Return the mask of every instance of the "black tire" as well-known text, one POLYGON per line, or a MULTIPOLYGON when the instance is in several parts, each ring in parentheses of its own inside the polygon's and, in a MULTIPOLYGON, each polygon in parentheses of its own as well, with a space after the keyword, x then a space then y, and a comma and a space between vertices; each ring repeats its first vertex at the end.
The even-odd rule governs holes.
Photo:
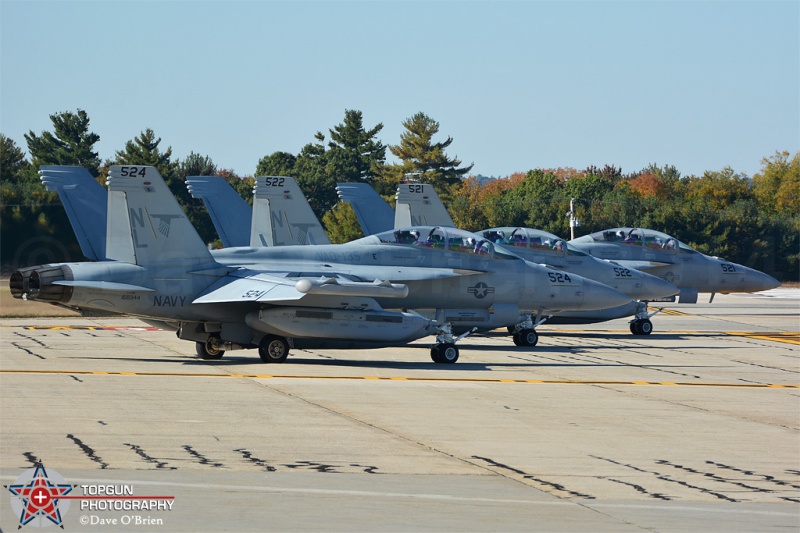
POLYGON ((432 360, 436 363, 442 363, 442 361, 439 354, 438 346, 432 346, 430 350, 430 355, 432 360))
POLYGON ((436 349, 437 349, 439 357, 439 363, 448 364, 453 364, 458 360, 459 356, 459 351, 455 344, 449 343, 445 343, 443 344, 437 345, 436 349))
POLYGON ((648 319, 644 319, 639 322, 638 327, 638 331, 640 335, 648 335, 652 332, 653 328, 652 322, 648 319))
POLYGON ((260 357, 264 363, 281 363, 285 361, 289 354, 289 347, 287 341, 282 337, 274 335, 266 335, 261 341, 258 349, 260 357))
POLYGON ((215 347, 219 341, 219 338, 215 337, 210 337, 204 342, 196 342, 196 352, 199 357, 204 360, 218 360, 224 355, 225 351, 215 347))
POLYGON ((533 329, 523 329, 518 332, 515 336, 515 344, 518 346, 524 346, 531 347, 535 346, 538 342, 538 333, 533 329))
POLYGON ((641 335, 640 331, 639 330, 639 321, 637 320, 630 323, 630 330, 633 335, 641 335))

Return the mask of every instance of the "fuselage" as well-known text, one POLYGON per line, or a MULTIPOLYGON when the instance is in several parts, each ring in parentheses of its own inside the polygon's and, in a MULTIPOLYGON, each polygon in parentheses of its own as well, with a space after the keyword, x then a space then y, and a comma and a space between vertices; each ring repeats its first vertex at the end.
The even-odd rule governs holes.
POLYGON ((671 236, 654 230, 635 228, 615 228, 580 237, 570 241, 573 246, 597 258, 618 262, 623 265, 643 270, 673 284, 682 290, 706 293, 756 292, 776 288, 781 284, 774 278, 757 270, 716 257, 705 255, 695 250, 671 236))
POLYGON ((678 288, 668 282, 646 273, 620 265, 597 259, 566 242, 555 235, 541 230, 527 228, 504 227, 482 230, 480 234, 502 247, 532 262, 542 264, 600 282, 621 292, 635 300, 650 300, 666 298, 678 294, 678 288))

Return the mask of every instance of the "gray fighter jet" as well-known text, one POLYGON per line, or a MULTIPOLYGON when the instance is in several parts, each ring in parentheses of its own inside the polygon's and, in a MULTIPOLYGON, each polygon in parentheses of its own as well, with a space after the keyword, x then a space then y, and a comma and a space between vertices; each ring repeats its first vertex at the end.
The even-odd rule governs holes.
MULTIPOLYGON (((655 312, 648 312, 646 302, 669 297, 678 293, 678 289, 673 285, 654 276, 629 268, 597 259, 577 249, 555 235, 539 230, 524 228, 505 227, 485 230, 478 234, 530 261, 563 271, 566 276, 575 274, 597 281, 614 288, 629 296, 632 300, 624 305, 590 312, 560 312, 548 319, 550 323, 592 323, 630 316, 638 334, 649 334, 652 330, 650 319, 655 312)), ((424 222, 452 227, 453 221, 431 184, 401 184, 396 195, 397 207, 395 214, 395 224, 420 223, 424 222)), ((362 192, 361 197, 351 197, 351 201, 359 203, 366 194, 362 192)), ((380 197, 372 197, 371 202, 377 203, 380 197)))
MULTIPOLYGON (((634 314, 648 326, 647 303, 630 301, 625 305, 592 313, 563 311, 545 318, 541 311, 531 318, 505 315, 506 323, 497 322, 502 315, 496 315, 490 320, 482 308, 471 310, 463 309, 447 314, 445 319, 459 332, 468 331, 474 328, 481 330, 494 329, 499 326, 507 327, 515 343, 520 346, 535 346, 538 341, 537 326, 546 320, 564 323, 582 323, 613 319, 634 314)), ((677 288, 653 276, 625 268, 615 267, 572 249, 567 260, 562 257, 554 267, 569 272, 558 276, 570 278, 570 273, 592 278, 636 299, 655 298, 677 294, 677 288)), ((251 229, 253 235, 268 234, 275 231, 270 226, 270 221, 283 220, 285 227, 318 227, 322 229, 293 178, 280 178, 280 188, 274 187, 279 178, 257 178, 256 196, 265 179, 274 191, 270 196, 281 200, 262 204, 262 212, 258 215, 259 206, 257 198, 251 229)), ((432 186, 428 184, 403 184, 398 189, 394 227, 398 229, 411 226, 415 227, 439 223, 438 227, 429 227, 429 243, 438 237, 443 244, 442 227, 453 227, 453 222, 432 186)), ((549 266, 549 260, 554 259, 542 250, 527 248, 516 248, 524 259, 549 266)), ((237 207, 231 204, 225 205, 227 194, 210 194, 216 204, 214 210, 229 211, 237 207)), ((440 317, 436 310, 415 309, 429 318, 440 317)), ((556 241, 552 246, 566 248, 565 242, 553 236, 556 241)), ((345 187, 345 194, 339 193, 343 197, 352 197, 354 189, 345 187)), ((423 236, 417 235, 409 242, 418 244, 424 241, 423 236)), ((218 180, 219 188, 233 189, 223 180, 218 180)), ((222 228, 221 233, 235 233, 237 228, 222 228)), ((373 191, 380 204, 388 205, 373 191)), ((489 234, 496 237, 503 232, 496 231, 489 234)), ((363 188, 358 192, 362 197, 367 194, 363 188)))
MULTIPOLYGON (((291 246, 268 248, 232 248, 209 253, 155 168, 143 166, 112 166, 109 176, 105 261, 41 265, 15 271, 10 279, 11 294, 18 298, 52 302, 80 310, 122 312, 177 324, 179 337, 197 342, 200 357, 217 359, 227 349, 258 347, 264 362, 281 362, 287 358, 289 347, 373 347, 401 344, 437 332, 437 342, 430 352, 434 362, 455 363, 459 355, 449 323, 439 324, 406 309, 480 309, 490 315, 524 315, 527 309, 593 309, 622 304, 627 298, 613 289, 575 275, 569 281, 552 276, 554 272, 499 249, 480 237, 456 230, 444 232, 445 246, 431 247, 404 242, 405 234, 343 245, 291 246)), ((430 228, 410 229, 408 235, 430 235, 430 228)))
POLYGON ((672 283, 680 289, 680 303, 697 303, 698 293, 710 293, 710 303, 716 293, 757 292, 772 289, 782 285, 778 280, 760 271, 716 257, 708 256, 697 251, 669 235, 655 230, 625 227, 600 231, 571 240, 569 244, 595 257, 615 262, 623 266, 649 273, 672 283))

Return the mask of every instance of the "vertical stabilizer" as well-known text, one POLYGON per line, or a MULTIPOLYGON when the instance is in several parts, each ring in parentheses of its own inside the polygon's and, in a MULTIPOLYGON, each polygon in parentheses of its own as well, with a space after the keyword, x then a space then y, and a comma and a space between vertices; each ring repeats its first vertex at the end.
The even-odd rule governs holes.
POLYGON ((365 235, 372 235, 391 230, 394 222, 395 214, 390 205, 367 183, 338 183, 336 188, 340 199, 345 202, 349 202, 354 210, 360 225, 365 235))
POLYGON ((109 194, 106 250, 109 259, 144 265, 177 261, 196 262, 213 261, 210 253, 157 170, 152 166, 116 165, 110 168, 108 183, 109 194))
POLYGON ((321 244, 331 244, 320 223, 293 177, 257 177, 254 191, 253 210, 250 238, 250 246, 271 246, 321 244))
POLYGON ((252 216, 252 209, 247 203, 224 178, 215 176, 191 176, 186 179, 187 189, 193 197, 202 199, 205 205, 224 247, 237 247, 250 246, 250 227, 252 216))
POLYGON ((453 221, 431 184, 416 184, 406 183, 399 185, 396 197, 397 201, 395 217, 395 228, 414 226, 441 226, 454 227, 453 221))
POLYGON ((41 181, 49 191, 56 191, 63 205, 82 252, 87 259, 95 261, 105 260, 106 256, 107 191, 85 168, 73 166, 40 166, 41 181))

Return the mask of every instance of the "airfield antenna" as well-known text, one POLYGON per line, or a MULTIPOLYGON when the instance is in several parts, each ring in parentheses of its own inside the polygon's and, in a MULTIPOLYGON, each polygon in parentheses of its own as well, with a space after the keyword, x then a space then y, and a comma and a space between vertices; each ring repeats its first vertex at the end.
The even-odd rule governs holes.
POLYGON ((575 227, 580 226, 580 221, 575 217, 574 204, 574 198, 571 198, 570 203, 570 208, 567 214, 569 218, 570 232, 570 240, 575 239, 575 227))

